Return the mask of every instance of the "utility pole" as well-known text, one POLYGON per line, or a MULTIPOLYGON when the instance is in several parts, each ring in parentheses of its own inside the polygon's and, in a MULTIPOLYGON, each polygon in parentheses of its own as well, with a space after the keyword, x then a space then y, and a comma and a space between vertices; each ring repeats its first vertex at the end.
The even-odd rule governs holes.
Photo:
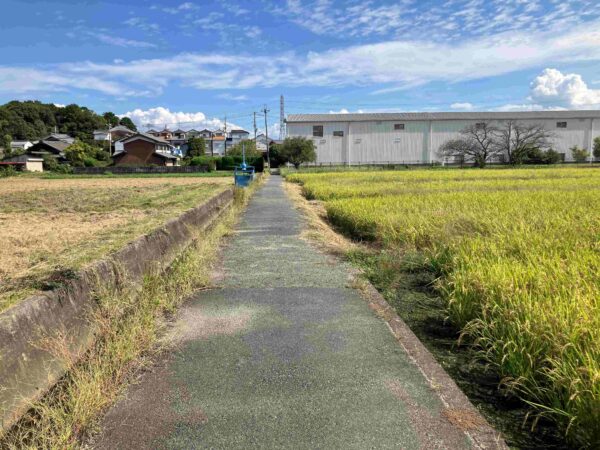
POLYGON ((284 97, 282 94, 280 97, 280 126, 279 139, 282 140, 285 138, 285 125, 284 104, 284 97))
POLYGON ((254 134, 254 139, 256 145, 257 130, 256 119, 256 112, 253 112, 253 117, 254 134))
POLYGON ((226 155, 227 143, 227 117, 225 114, 224 121, 224 153, 222 154, 226 155))
POLYGON ((267 162, 270 170, 270 161, 269 148, 268 129, 267 118, 267 114, 269 110, 265 104, 263 110, 265 122, 265 136, 267 155, 267 162))

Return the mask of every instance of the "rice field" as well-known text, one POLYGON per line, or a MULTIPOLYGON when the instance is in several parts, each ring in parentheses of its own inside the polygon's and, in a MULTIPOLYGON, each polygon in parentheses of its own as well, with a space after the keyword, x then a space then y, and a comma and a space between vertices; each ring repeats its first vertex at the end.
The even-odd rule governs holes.
POLYGON ((600 170, 589 168, 545 168, 539 169, 474 170, 422 170, 395 172, 356 172, 291 174, 286 179, 302 184, 305 197, 324 201, 329 221, 353 238, 376 242, 384 248, 420 253, 426 257, 427 266, 438 275, 436 289, 444 298, 449 318, 477 348, 482 357, 496 367, 503 379, 503 385, 526 401, 539 413, 556 421, 575 446, 600 447, 600 170))
POLYGON ((87 178, 47 179, 36 177, 13 177, 0 179, 0 223, 2 252, 0 252, 0 312, 14 305, 29 295, 52 288, 72 276, 77 269, 116 250, 135 238, 152 230, 187 210, 202 203, 232 184, 231 178, 174 177, 166 178, 107 178, 103 177, 87 178))

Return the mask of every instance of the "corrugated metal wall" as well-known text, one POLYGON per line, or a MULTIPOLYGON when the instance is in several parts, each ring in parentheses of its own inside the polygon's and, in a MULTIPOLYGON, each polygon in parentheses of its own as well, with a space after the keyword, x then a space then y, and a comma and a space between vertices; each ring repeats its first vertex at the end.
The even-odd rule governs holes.
MULTIPOLYGON (((435 120, 431 121, 415 121, 395 122, 391 121, 287 123, 288 136, 303 136, 314 140, 317 151, 317 164, 343 164, 396 163, 415 164, 441 160, 438 154, 439 147, 448 140, 460 137, 460 130, 478 121, 454 120, 435 120), (324 133, 323 138, 313 137, 313 125, 323 125, 324 133), (404 130, 398 130, 394 128, 395 123, 404 123, 404 130), (333 131, 343 131, 343 137, 333 137, 333 131)), ((554 133, 554 150, 565 154, 566 161, 573 160, 569 148, 575 145, 591 150, 593 138, 600 136, 600 119, 582 119, 548 119, 544 120, 518 120, 522 124, 542 124, 549 131, 554 133), (567 128, 557 128, 556 123, 567 121, 567 128)), ((491 122, 496 125, 501 125, 501 122, 491 122)))

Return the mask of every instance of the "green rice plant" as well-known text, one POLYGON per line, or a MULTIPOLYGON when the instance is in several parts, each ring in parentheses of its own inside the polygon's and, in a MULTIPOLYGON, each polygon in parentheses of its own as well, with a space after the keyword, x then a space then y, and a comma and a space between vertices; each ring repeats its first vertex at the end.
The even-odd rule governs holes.
POLYGON ((387 250, 418 251, 439 273, 437 288, 445 300, 449 317, 474 344, 484 358, 496 367, 503 378, 503 385, 527 402, 541 414, 556 421, 575 445, 586 447, 600 447, 600 207, 600 170, 585 168, 548 169, 460 170, 431 170, 294 174, 287 179, 301 183, 306 197, 324 200, 329 220, 344 232, 358 239, 377 241, 387 250))

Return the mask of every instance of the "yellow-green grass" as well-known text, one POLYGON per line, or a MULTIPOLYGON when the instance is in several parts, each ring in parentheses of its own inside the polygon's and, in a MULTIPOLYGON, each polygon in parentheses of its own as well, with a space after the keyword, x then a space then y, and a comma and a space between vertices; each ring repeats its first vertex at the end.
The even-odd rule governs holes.
POLYGON ((105 178, 49 179, 16 177, 0 179, 0 225, 3 250, 0 254, 0 311, 7 309, 33 293, 50 288, 71 276, 73 272, 88 263, 105 256, 138 236, 148 232, 185 211, 202 203, 231 185, 231 178, 105 178))
POLYGON ((498 368, 504 383, 541 412, 557 421, 576 445, 600 446, 600 169, 579 169, 448 171, 431 170, 375 173, 295 174, 287 178, 301 183, 307 196, 324 200, 328 216, 333 223, 354 237, 378 241, 388 248, 420 251, 426 255, 431 267, 439 272, 438 288, 447 301, 449 317, 476 343, 484 356, 498 368))

